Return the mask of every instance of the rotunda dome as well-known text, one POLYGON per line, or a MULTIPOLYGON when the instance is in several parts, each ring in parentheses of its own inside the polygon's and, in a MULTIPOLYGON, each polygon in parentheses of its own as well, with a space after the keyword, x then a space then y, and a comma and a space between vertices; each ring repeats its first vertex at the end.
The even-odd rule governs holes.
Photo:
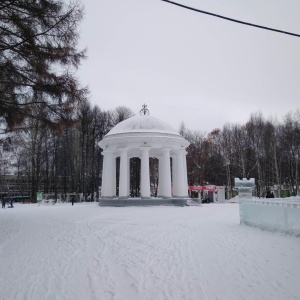
POLYGON ((99 143, 99 146, 103 149, 117 149, 126 147, 132 149, 131 152, 140 153, 140 147, 151 146, 151 152, 154 156, 155 149, 164 148, 177 149, 185 147, 185 148, 190 144, 174 128, 165 122, 154 117, 145 114, 143 115, 136 115, 119 123, 107 133, 99 143))
POLYGON ((175 129, 165 122, 149 115, 136 115, 119 123, 113 128, 110 130, 106 136, 117 135, 115 134, 136 133, 141 133, 145 132, 150 133, 161 133, 175 135, 180 135, 175 129))

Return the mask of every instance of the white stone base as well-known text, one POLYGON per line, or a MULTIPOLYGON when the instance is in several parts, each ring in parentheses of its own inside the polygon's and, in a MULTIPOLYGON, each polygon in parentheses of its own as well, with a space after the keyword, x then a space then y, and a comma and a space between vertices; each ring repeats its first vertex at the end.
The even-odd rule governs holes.
POLYGON ((99 206, 111 206, 116 207, 137 206, 186 206, 187 204, 187 200, 190 198, 170 198, 166 199, 160 198, 152 198, 148 199, 136 198, 119 199, 119 198, 110 199, 106 198, 103 198, 99 199, 99 206))

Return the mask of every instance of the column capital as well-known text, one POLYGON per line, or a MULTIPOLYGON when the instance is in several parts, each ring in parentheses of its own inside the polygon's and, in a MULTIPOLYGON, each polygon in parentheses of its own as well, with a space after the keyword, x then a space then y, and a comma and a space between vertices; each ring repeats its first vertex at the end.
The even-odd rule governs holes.
POLYGON ((147 150, 148 151, 153 147, 147 146, 142 146, 141 145, 140 150, 145 151, 147 150))
POLYGON ((121 147, 116 149, 118 150, 118 151, 122 153, 123 152, 128 152, 128 147, 121 147))
POLYGON ((170 151, 174 149, 171 148, 165 147, 167 148, 163 148, 160 150, 164 153, 169 153, 172 152, 170 151))
POLYGON ((101 154, 104 155, 108 154, 113 153, 113 150, 111 149, 104 149, 101 154))
POLYGON ((178 148, 180 149, 175 149, 172 151, 176 154, 185 154, 186 156, 187 152, 184 148, 178 148))

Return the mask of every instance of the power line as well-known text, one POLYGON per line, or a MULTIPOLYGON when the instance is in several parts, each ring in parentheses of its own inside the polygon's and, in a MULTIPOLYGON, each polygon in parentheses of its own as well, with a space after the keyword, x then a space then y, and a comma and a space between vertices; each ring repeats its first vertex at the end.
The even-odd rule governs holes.
POLYGON ((220 18, 230 21, 238 23, 245 25, 251 26, 267 30, 272 31, 278 32, 284 34, 300 37, 300 35, 295 33, 288 32, 281 30, 263 26, 258 25, 242 21, 230 18, 216 14, 201 10, 197 9, 187 6, 171 1, 165 0, 161 0, 161 1, 170 3, 171 4, 188 9, 194 11, 209 15, 220 18))

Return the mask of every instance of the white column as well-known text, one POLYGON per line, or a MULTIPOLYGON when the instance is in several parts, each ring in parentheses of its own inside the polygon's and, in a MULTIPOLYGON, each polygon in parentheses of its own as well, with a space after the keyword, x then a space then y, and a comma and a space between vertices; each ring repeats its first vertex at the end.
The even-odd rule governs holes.
POLYGON ((175 150, 173 157, 172 155, 172 186, 173 196, 175 196, 175 198, 178 194, 178 189, 179 181, 178 183, 179 178, 179 174, 178 169, 179 165, 178 160, 178 154, 175 150))
POLYGON ((128 158, 128 179, 127 183, 128 187, 127 186, 128 190, 128 196, 130 196, 130 161, 131 157, 129 155, 128 158))
POLYGON ((127 148, 122 148, 124 149, 120 149, 121 154, 120 157, 120 166, 119 185, 119 198, 127 198, 128 196, 128 165, 127 148))
POLYGON ((106 185, 107 179, 106 170, 106 166, 107 156, 105 152, 103 151, 102 153, 103 157, 102 174, 101 191, 101 197, 105 197, 103 196, 107 194, 107 189, 106 185))
POLYGON ((186 180, 184 164, 185 153, 182 150, 177 152, 178 170, 178 175, 177 173, 178 178, 177 182, 178 182, 177 192, 176 196, 179 197, 185 197, 186 195, 185 191, 186 187, 186 180))
POLYGON ((116 157, 113 153, 111 159, 110 157, 110 162, 108 167, 111 169, 111 174, 110 181, 111 179, 110 189, 110 193, 112 197, 116 197, 116 157))
POLYGON ((150 198, 150 180, 149 161, 149 152, 150 148, 148 147, 142 147, 141 149, 142 153, 141 158, 141 184, 140 182, 141 190, 141 197, 144 198, 150 198))
POLYGON ((188 194, 188 184, 187 171, 187 167, 186 156, 187 152, 184 150, 182 153, 183 166, 184 174, 184 180, 183 187, 184 185, 183 195, 186 197, 190 196, 188 194))
POLYGON ((186 160, 186 153, 187 153, 184 149, 180 149, 175 151, 175 156, 173 159, 173 189, 174 193, 172 194, 176 197, 187 197, 188 195, 187 175, 186 160))
POLYGON ((159 161, 159 170, 158 187, 158 195, 156 196, 161 197, 164 193, 163 173, 163 157, 161 156, 158 157, 159 161))
POLYGON ((115 196, 116 181, 115 176, 116 178, 116 170, 115 157, 113 153, 107 150, 106 150, 102 152, 103 156, 103 163, 102 182, 101 193, 101 197, 111 197, 115 196))
POLYGON ((180 197, 188 197, 188 190, 187 177, 186 158, 186 153, 188 153, 184 150, 180 150, 177 154, 178 162, 178 194, 175 196, 180 197))
POLYGON ((171 196, 171 179, 170 160, 170 150, 169 148, 165 148, 164 150, 163 148, 163 164, 162 168, 163 178, 163 192, 162 196, 165 198, 170 198, 171 196))

